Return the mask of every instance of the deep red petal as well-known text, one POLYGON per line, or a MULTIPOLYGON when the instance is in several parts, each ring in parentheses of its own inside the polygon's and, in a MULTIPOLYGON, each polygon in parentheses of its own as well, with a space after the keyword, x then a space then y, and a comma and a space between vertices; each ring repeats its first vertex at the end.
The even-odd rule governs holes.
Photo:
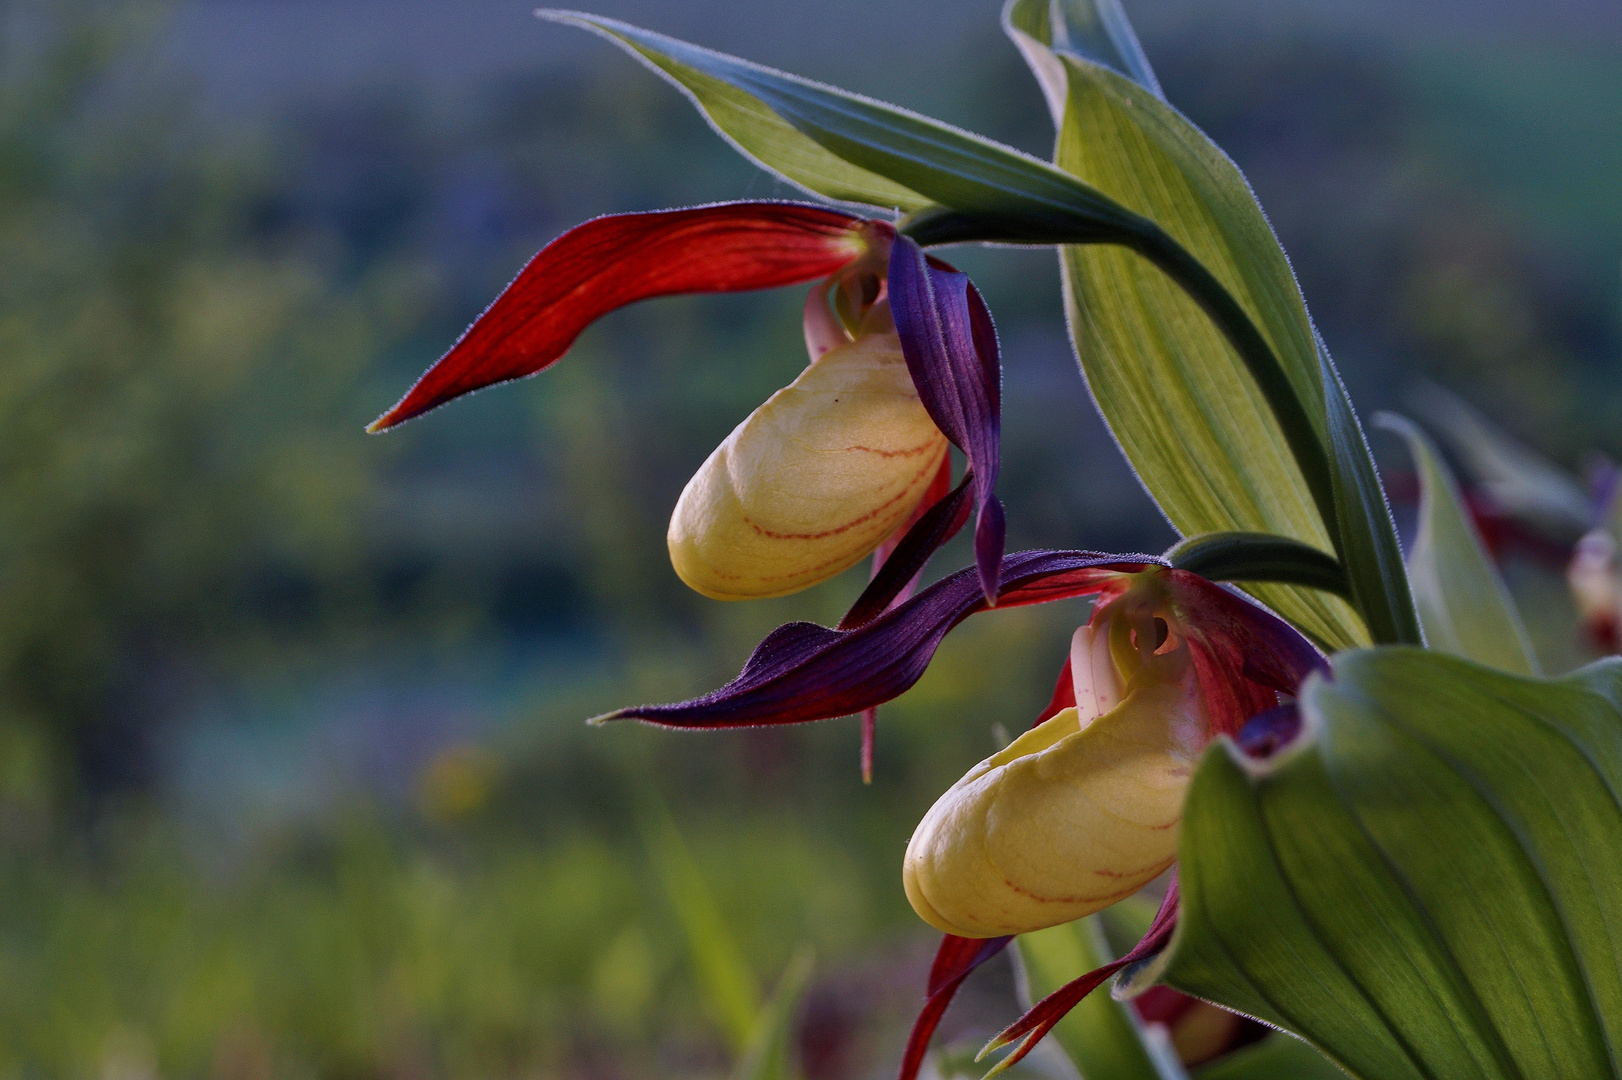
POLYGON ((639 300, 682 293, 745 291, 807 282, 835 273, 861 254, 863 219, 818 206, 779 202, 736 202, 696 208, 605 216, 580 225, 549 243, 451 348, 394 407, 372 424, 370 430, 383 430, 473 390, 536 373, 558 360, 587 326, 606 313, 639 300))
MULTIPOLYGON (((836 630, 804 622, 781 625, 762 641, 737 678, 717 691, 679 704, 632 707, 607 715, 600 720, 634 718, 665 726, 688 728, 716 728, 804 722, 854 714, 897 697, 920 678, 945 634, 965 618, 988 607, 977 568, 968 568, 941 580, 903 604, 853 630, 836 630)), ((1097 593, 1122 575, 1165 564, 1154 556, 1036 550, 1012 554, 1003 559, 998 607, 1018 607, 1097 593)))
POLYGON ((1060 674, 1057 680, 1054 693, 1049 703, 1039 715, 1032 726, 1037 726, 1066 709, 1077 705, 1071 661, 1068 654, 1063 663, 1060 674))
POLYGON ((1090 993, 1122 969, 1156 954, 1166 947, 1175 928, 1179 906, 1179 891, 1175 872, 1161 906, 1150 928, 1135 947, 1118 960, 1087 973, 1050 994, 992 1040, 982 1054, 1017 1041, 1018 1045, 992 1069, 992 1073, 1000 1072, 1020 1060, 1073 1008, 1090 993))
POLYGON ((1215 733, 1234 735, 1251 717, 1277 706, 1279 693, 1294 695, 1308 672, 1327 669, 1325 660, 1300 633, 1266 610, 1199 576, 1176 569, 1170 575, 1180 620, 1189 631, 1189 645, 1203 699, 1215 733))
POLYGON ((927 1052, 929 1041, 960 985, 973 970, 1002 951, 1013 938, 1009 936, 986 939, 973 939, 944 935, 930 973, 926 1003, 911 1029, 897 1080, 915 1080, 927 1052))

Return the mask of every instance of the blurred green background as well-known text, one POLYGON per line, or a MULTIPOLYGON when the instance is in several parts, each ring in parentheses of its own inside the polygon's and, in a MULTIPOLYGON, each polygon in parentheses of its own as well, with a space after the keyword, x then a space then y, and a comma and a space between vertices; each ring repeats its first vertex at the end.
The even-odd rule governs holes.
MULTIPOLYGON (((905 905, 898 866, 910 829, 935 795, 1044 704, 1082 606, 1024 609, 965 624, 918 687, 881 714, 875 784, 860 784, 855 721, 704 737, 580 722, 620 704, 685 697, 730 679, 761 635, 788 618, 834 621, 862 584, 860 572, 779 602, 718 606, 680 587, 664 558, 663 529, 681 485, 728 430, 803 365, 797 292, 655 301, 605 319, 550 373, 465 400, 381 438, 361 434, 542 244, 573 223, 606 212, 793 193, 733 155, 676 94, 597 41, 537 22, 520 3, 0 1, 0 947, 0 1077, 720 1077, 737 1042, 724 981, 691 948, 707 924, 764 993, 806 943, 818 958, 797 1034, 808 1080, 888 1075, 921 994, 933 937, 905 905)), ((1573 467, 1587 451, 1622 452, 1622 199, 1622 22, 1613 5, 1572 0, 1535 13, 1457 1, 1358 9, 1280 0, 1243 5, 1139 0, 1130 7, 1171 99, 1236 157, 1271 215, 1361 408, 1400 407, 1417 375, 1451 386, 1531 445, 1573 467)), ((1046 154, 1047 113, 987 0, 808 7, 628 1, 597 9, 886 97, 1046 154)), ((1159 551, 1171 539, 1095 417, 1067 350, 1051 253, 978 249, 953 255, 983 287, 999 324, 1006 363, 1004 476, 1011 545, 1159 551)), ((1547 665, 1559 671, 1585 659, 1556 568, 1509 567, 1547 665)), ((1004 967, 947 1017, 948 1038, 981 1039, 1015 1014, 1004 967)), ((967 561, 957 545, 936 560, 937 574, 967 561)), ((1379 436, 1394 477, 1407 462, 1379 436)))

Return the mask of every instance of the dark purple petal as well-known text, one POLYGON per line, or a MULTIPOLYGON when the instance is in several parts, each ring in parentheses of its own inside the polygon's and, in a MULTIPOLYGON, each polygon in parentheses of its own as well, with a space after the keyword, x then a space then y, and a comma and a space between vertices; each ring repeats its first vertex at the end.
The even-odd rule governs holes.
POLYGON ((923 514, 912 526, 884 562, 867 587, 840 622, 838 629, 847 630, 861 626, 882 614, 923 569, 935 551, 958 532, 966 521, 971 505, 970 499, 972 480, 972 471, 957 487, 923 514))
MULTIPOLYGON (((757 648, 738 677, 725 687, 683 703, 626 708, 599 718, 598 722, 629 718, 677 728, 719 728, 805 722, 855 714, 899 696, 920 678, 944 635, 965 618, 988 607, 976 568, 959 571, 864 625, 850 630, 830 629, 810 623, 791 623, 774 630, 757 648)), ((1011 554, 1002 561, 998 607, 1015 607, 1098 593, 1121 575, 1165 564, 1155 556, 1036 550, 1011 554)))
POLYGON ((1000 363, 994 327, 985 304, 966 276, 929 257, 908 237, 898 236, 892 248, 888 276, 890 306, 905 358, 922 403, 942 432, 965 453, 974 482, 977 509, 976 558, 984 596, 995 598, 1004 540, 1003 512, 993 493, 1000 462, 1000 363))
POLYGON ((1135 947, 1119 959, 1092 971, 1053 992, 1035 1005, 1017 1021, 993 1038, 981 1052, 980 1056, 1019 1040, 1018 1045, 988 1072, 988 1078, 1018 1062, 1077 1004, 1105 981, 1123 969, 1145 960, 1164 949, 1170 940, 1176 924, 1179 907, 1179 889, 1174 873, 1160 908, 1150 928, 1135 947))
POLYGON ((1298 705, 1292 702, 1258 713, 1245 722, 1236 735, 1235 740, 1239 747, 1250 756, 1260 758, 1269 757, 1293 741, 1299 735, 1301 728, 1301 719, 1298 705))
POLYGON ((946 934, 940 945, 930 973, 926 1002, 910 1033, 902 1061, 898 1080, 915 1080, 928 1049, 929 1040, 962 982, 977 967, 1000 953, 1013 938, 1009 936, 986 939, 971 939, 946 934))

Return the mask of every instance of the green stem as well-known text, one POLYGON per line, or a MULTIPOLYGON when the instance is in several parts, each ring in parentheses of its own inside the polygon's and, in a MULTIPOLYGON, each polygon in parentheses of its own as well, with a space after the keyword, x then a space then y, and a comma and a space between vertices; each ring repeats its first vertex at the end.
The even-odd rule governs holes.
POLYGON ((1352 591, 1343 567, 1335 557, 1297 540, 1272 534, 1249 532, 1220 532, 1186 538, 1164 554, 1174 568, 1190 571, 1214 581, 1265 582, 1296 585, 1333 593, 1351 600, 1352 591))
MULTIPOLYGON (((904 218, 897 228, 923 246, 976 242, 1044 245, 1106 243, 1125 247, 1145 258, 1173 280, 1203 310, 1238 354, 1276 419, 1334 545, 1350 587, 1350 596, 1376 643, 1422 644, 1417 618, 1401 565, 1393 531, 1369 452, 1339 384, 1322 386, 1327 410, 1340 406, 1327 431, 1319 431, 1279 358, 1243 307, 1203 264, 1155 222, 1139 216, 1103 227, 1091 220, 1080 230, 1068 216, 1049 219, 964 212, 933 206, 904 218), (1355 505, 1361 514, 1381 516, 1357 523, 1342 521, 1342 504, 1355 505), (1355 552, 1347 542, 1351 531, 1363 534, 1355 552), (1377 508, 1368 505, 1373 498, 1382 504, 1377 508)), ((1324 381, 1337 379, 1325 363, 1320 375, 1324 381)))

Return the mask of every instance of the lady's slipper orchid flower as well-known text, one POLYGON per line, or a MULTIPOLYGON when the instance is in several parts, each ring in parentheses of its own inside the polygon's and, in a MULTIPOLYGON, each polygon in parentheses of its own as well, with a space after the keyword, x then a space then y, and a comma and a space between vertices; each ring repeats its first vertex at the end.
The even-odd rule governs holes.
MULTIPOLYGON (((1094 614, 1075 636, 1052 701, 1033 730, 970 773, 928 813, 909 848, 904 875, 910 897, 925 919, 948 931, 931 973, 927 1002, 913 1029, 901 1069, 902 1080, 916 1076, 931 1034, 963 979, 1018 933, 1080 917, 1128 894, 1171 864, 1188 767, 1210 739, 1227 735, 1259 754, 1290 738, 1294 707, 1280 704, 1323 659, 1301 635, 1268 612, 1211 582, 1150 556, 1115 556, 1092 552, 1033 551, 1011 554, 1002 561, 998 608, 1093 595, 1094 614)), ((947 631, 988 606, 974 571, 964 569, 853 629, 830 629, 806 623, 785 624, 762 641, 736 680, 714 692, 683 703, 625 709, 599 719, 634 718, 673 728, 714 728, 801 722, 849 715, 893 699, 918 681, 947 631)), ((998 1068, 1016 1062, 1074 1005, 1118 970, 1163 950, 1176 923, 1175 880, 1150 931, 1128 955, 1057 990, 998 1038, 997 1045, 1019 1042, 998 1068)))
POLYGON ((1054 714, 975 767, 940 798, 920 823, 906 852, 904 879, 908 898, 924 921, 957 936, 987 938, 1028 932, 1081 918, 1130 896, 1173 863, 1184 793, 1199 755, 1216 734, 1235 734, 1249 716, 1276 706, 1278 692, 1293 692, 1298 677, 1287 669, 1263 679, 1221 659, 1226 644, 1212 635, 1233 632, 1231 595, 1199 578, 1154 568, 1123 578, 1123 585, 1101 594, 1088 623, 1075 631, 1069 658, 1074 704, 1054 714))
POLYGON ((967 278, 924 254, 890 225, 821 207, 781 202, 746 202, 595 219, 564 234, 541 251, 468 331, 371 430, 385 429, 473 390, 536 373, 560 358, 586 326, 604 314, 638 300, 681 293, 740 291, 816 281, 806 306, 805 333, 811 363, 798 377, 743 421, 699 469, 677 503, 667 538, 673 566, 689 587, 716 599, 784 596, 828 579, 874 551, 900 550, 907 556, 870 590, 868 603, 880 611, 901 594, 931 553, 961 524, 970 492, 979 510, 976 545, 984 593, 994 595, 1003 539, 1002 510, 992 494, 998 464, 1000 363, 989 314, 967 278), (948 508, 923 521, 950 486, 949 442, 963 449, 970 467, 948 508), (911 545, 900 534, 916 523, 921 531, 911 545))

